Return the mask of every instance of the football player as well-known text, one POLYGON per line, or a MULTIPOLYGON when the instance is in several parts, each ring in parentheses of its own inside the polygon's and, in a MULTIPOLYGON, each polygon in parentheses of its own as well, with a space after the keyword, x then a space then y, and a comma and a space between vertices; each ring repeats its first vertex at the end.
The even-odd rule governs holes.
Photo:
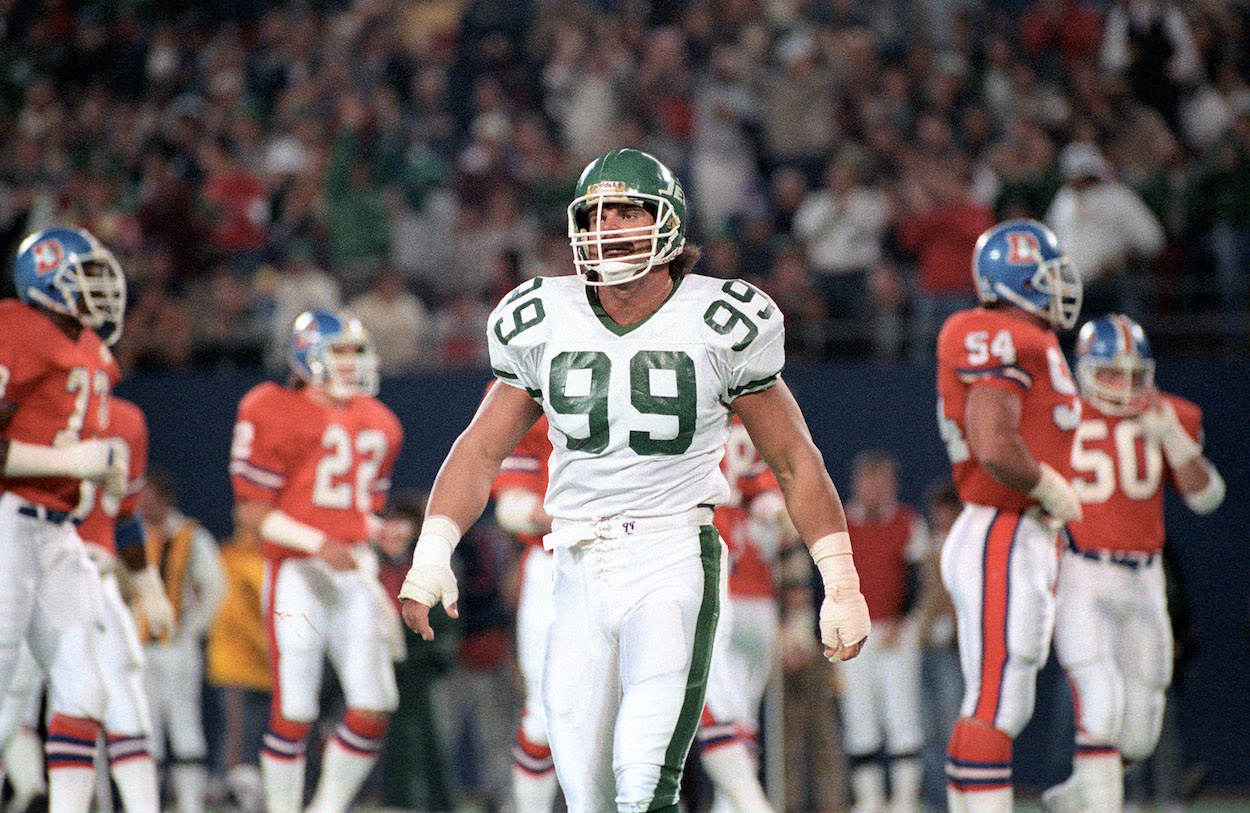
POLYGON ((985 230, 976 243, 972 269, 981 306, 951 315, 940 330, 937 352, 937 405, 939 428, 964 508, 947 537, 941 557, 942 579, 955 605, 965 692, 961 713, 947 747, 948 802, 953 813, 1005 813, 1013 807, 1011 763, 1014 739, 1033 714, 1036 675, 1048 656, 1054 617, 1053 589, 1058 567, 1058 531, 1062 523, 1081 518, 1080 502, 1064 475, 1080 415, 1076 388, 1053 329, 1073 327, 1081 303, 1081 282, 1049 228, 1034 220, 1012 220, 985 230))
POLYGON ((543 546, 542 537, 551 530, 551 518, 542 507, 548 481, 548 461, 553 446, 547 436, 547 420, 541 417, 528 431, 514 450, 503 462, 492 488, 496 520, 502 529, 514 535, 524 549, 520 559, 516 635, 517 659, 524 683, 524 702, 513 751, 512 775, 514 803, 518 813, 551 813, 558 789, 541 695, 547 632, 552 619, 552 598, 553 556, 543 546))
POLYGON ((151 705, 153 741, 157 760, 164 762, 166 739, 170 745, 170 778, 176 813, 204 813, 207 778, 205 760, 208 752, 202 717, 201 685, 204 677, 203 646, 205 637, 225 597, 227 582, 216 540, 205 528, 176 509, 172 484, 167 476, 158 473, 147 478, 142 488, 139 509, 147 530, 145 541, 149 560, 160 563, 165 592, 177 616, 175 634, 163 636, 146 611, 140 615, 145 661, 144 679, 151 705))
POLYGON ((928 529, 916 509, 898 500, 898 459, 882 449, 863 450, 853 460, 851 498, 846 507, 852 545, 876 634, 857 659, 838 666, 842 684, 842 713, 845 744, 850 766, 850 782, 854 797, 853 813, 916 813, 920 808, 919 796, 923 772, 921 753, 924 742, 920 697, 921 656, 915 603, 919 586, 921 565, 929 548, 928 529), (889 803, 887 808, 885 773, 880 756, 888 757, 889 803))
POLYGON ((440 602, 453 613, 458 593, 449 558, 461 535, 481 514, 501 464, 540 415, 546 413, 553 447, 546 504, 554 530, 543 539, 555 556, 553 613, 542 694, 557 774, 570 811, 676 811, 680 775, 700 716, 719 607, 722 545, 712 523, 712 507, 728 499, 728 485, 718 466, 732 412, 738 414, 781 485, 791 517, 824 576, 823 639, 829 657, 854 657, 868 633, 867 613, 851 556, 842 507, 796 403, 781 379, 784 337, 780 312, 766 295, 745 282, 692 275, 699 249, 685 246, 685 199, 676 175, 649 154, 623 148, 591 161, 580 177, 567 217, 577 276, 536 278, 517 287, 499 303, 487 324, 492 366, 501 383, 491 388, 469 426, 455 442, 433 485, 426 517, 401 594, 406 623, 430 640, 429 611, 440 602))
POLYGON ((1202 412, 1194 403, 1154 388, 1154 362, 1142 327, 1122 314, 1109 314, 1085 323, 1078 336, 1075 367, 1084 410, 1070 459, 1072 483, 1083 504, 1083 519, 1070 523, 1058 581, 1055 650, 1073 693, 1076 716, 1076 745, 1071 778, 1042 795, 1046 810, 1118 813, 1123 803, 1123 760, 1141 760, 1152 753, 1158 740, 1172 667, 1172 630, 1167 608, 1162 552, 1165 539, 1163 495, 1165 481, 1173 484, 1191 510, 1206 515, 1221 505, 1225 491, 1222 477, 1202 452, 1202 412))
POLYGON ((385 531, 385 523, 377 517, 385 501, 403 433, 397 417, 375 397, 378 385, 377 360, 368 334, 358 320, 344 312, 309 311, 296 318, 289 338, 290 385, 262 382, 240 401, 230 454, 237 530, 259 533, 266 562, 266 595, 274 701, 260 761, 268 813, 297 813, 303 809, 305 748, 311 726, 318 716, 323 659, 328 658, 337 673, 348 708, 335 736, 327 743, 319 782, 309 810, 324 813, 346 812, 376 759, 389 716, 398 703, 389 646, 378 618, 375 557, 369 543, 385 531))
MULTIPOLYGON (((57 227, 31 234, 21 242, 13 269, 17 297, 0 303, 0 461, 0 573, 0 691, 8 693, 24 640, 49 683, 48 761, 50 806, 57 811, 87 811, 94 788, 93 759, 105 709, 105 690, 96 654, 99 631, 91 598, 98 578, 72 520, 84 480, 97 482, 107 496, 120 497, 126 490, 128 470, 124 445, 102 436, 108 420, 108 397, 120 371, 107 345, 120 335, 126 298, 125 278, 113 255, 91 234, 79 228, 57 227)), ((12 731, 0 731, 1 746, 12 731)))

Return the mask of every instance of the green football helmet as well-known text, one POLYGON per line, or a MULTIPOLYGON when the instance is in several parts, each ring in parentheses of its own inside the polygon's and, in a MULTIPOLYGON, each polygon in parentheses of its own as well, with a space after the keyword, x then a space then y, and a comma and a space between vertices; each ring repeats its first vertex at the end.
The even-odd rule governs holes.
POLYGON ((577 181, 576 196, 568 208, 568 233, 573 252, 576 272, 587 285, 616 285, 640 278, 655 266, 673 261, 684 248, 685 196, 678 178, 662 163, 650 154, 630 148, 610 152, 590 163, 577 181), (642 228, 594 229, 604 204, 630 203, 642 206, 655 217, 655 224, 642 228))

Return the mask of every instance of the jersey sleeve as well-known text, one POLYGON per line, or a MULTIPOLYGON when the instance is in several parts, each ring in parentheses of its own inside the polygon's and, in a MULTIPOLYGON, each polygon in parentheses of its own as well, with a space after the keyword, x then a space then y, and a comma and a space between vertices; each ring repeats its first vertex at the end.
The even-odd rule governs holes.
POLYGON ((279 493, 286 484, 286 467, 280 452, 280 436, 276 429, 282 419, 271 407, 272 401, 265 397, 265 389, 256 389, 247 394, 240 403, 232 441, 230 471, 236 502, 257 502, 269 505, 275 504, 279 493))
POLYGON ((538 377, 537 356, 540 350, 534 339, 542 329, 541 325, 548 317, 542 277, 535 277, 519 286, 504 298, 490 315, 487 324, 487 341, 492 371, 498 379, 512 386, 524 389, 536 398, 541 397, 541 383, 538 377))
POLYGON ((1016 320, 987 318, 963 320, 949 325, 950 329, 943 331, 939 348, 939 363, 952 370, 961 383, 967 386, 980 385, 991 386, 1016 392, 1030 389, 1033 385, 1033 374, 1027 361, 1033 355, 1046 353, 1023 324, 1013 324, 1016 320))
POLYGON ((726 281, 720 290, 721 296, 714 298, 704 314, 704 321, 715 333, 724 356, 726 375, 726 401, 739 396, 768 389, 779 380, 784 364, 784 321, 780 310, 767 294, 750 284, 737 279, 726 281))

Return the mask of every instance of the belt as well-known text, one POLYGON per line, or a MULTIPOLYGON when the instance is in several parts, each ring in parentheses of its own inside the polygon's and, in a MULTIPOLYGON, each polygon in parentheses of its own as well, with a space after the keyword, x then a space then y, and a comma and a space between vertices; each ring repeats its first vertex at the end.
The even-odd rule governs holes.
POLYGON ((710 525, 713 519, 713 508, 701 506, 682 513, 663 516, 641 517, 618 515, 585 521, 575 521, 554 519, 552 524, 553 530, 543 538, 544 547, 549 550, 559 547, 568 547, 583 541, 598 540, 612 540, 672 529, 710 525))
POLYGON ((1071 552, 1090 560, 1117 565, 1135 570, 1151 566, 1158 555, 1157 553, 1136 553, 1116 552, 1104 550, 1084 550, 1077 547, 1069 534, 1068 539, 1068 548, 1071 552))
POLYGON ((29 503, 18 506, 17 512, 21 515, 57 524, 62 524, 71 518, 71 513, 68 511, 50 509, 42 505, 29 503))

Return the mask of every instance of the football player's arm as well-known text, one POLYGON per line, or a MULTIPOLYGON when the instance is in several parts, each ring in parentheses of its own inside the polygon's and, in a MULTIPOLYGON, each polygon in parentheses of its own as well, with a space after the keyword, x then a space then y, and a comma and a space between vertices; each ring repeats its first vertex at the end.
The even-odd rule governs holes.
POLYGON ((356 561, 351 552, 351 544, 331 538, 321 530, 299 520, 282 510, 264 502, 244 499, 235 503, 234 522, 237 530, 255 533, 258 537, 286 548, 321 558, 334 569, 348 570, 356 568, 356 561))
POLYGON ((965 412, 968 445, 973 455, 989 474, 1007 486, 1037 499, 1051 516, 1062 522, 1081 519, 1080 499, 1061 474, 1045 463, 1039 463, 1029 449, 1019 431, 1022 413, 1022 398, 1018 392, 998 386, 975 385, 969 388, 965 412))
POLYGON ((841 501, 824 465, 822 455, 812 440, 801 411, 785 383, 781 381, 765 390, 740 396, 730 405, 742 420, 759 453, 775 474, 792 521, 799 535, 808 546, 825 585, 826 597, 821 610, 821 630, 826 657, 846 660, 857 655, 869 631, 868 615, 851 552, 846 520, 841 501))
POLYGON ((478 519, 486 507, 491 489, 502 463, 541 414, 541 409, 525 390, 502 384, 491 387, 469 425, 456 440, 439 470, 431 490, 425 518, 413 555, 413 562, 400 593, 403 617, 408 626, 428 641, 435 635, 429 623, 429 610, 440 601, 450 615, 455 616, 458 592, 450 566, 450 556, 462 533, 478 519))
MULTIPOLYGON (((1158 440, 1172 474, 1174 484, 1189 507, 1198 514, 1209 514, 1222 504, 1225 494, 1225 485, 1221 475, 1211 462, 1202 452, 1202 444, 1185 429, 1172 404, 1167 399, 1158 399, 1142 417, 1143 426, 1147 433, 1158 440)), ((1190 418, 1198 427, 1194 432, 1200 440, 1202 436, 1200 416, 1190 418)))

